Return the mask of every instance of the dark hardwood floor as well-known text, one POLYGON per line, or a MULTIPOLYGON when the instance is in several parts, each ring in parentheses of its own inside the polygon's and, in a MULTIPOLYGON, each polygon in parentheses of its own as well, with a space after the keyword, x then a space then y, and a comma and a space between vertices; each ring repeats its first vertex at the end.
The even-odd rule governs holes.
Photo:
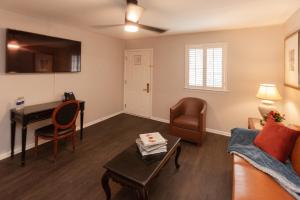
MULTIPOLYGON (((33 150, 29 150, 27 154, 27 162, 25 167, 20 167, 20 158, 18 154, 12 161, 11 158, 0 161, 0 200, 49 200, 104 200, 105 196, 101 186, 101 177, 104 172, 103 165, 113 157, 134 142, 137 135, 144 132, 158 131, 167 135, 168 129, 168 125, 163 123, 124 114, 122 114, 92 126, 86 128, 83 142, 77 141, 77 148, 75 153, 72 153, 70 142, 60 144, 59 151, 56 163, 52 162, 52 144, 48 143, 40 146, 38 156, 36 157, 33 150)), ((162 170, 151 186, 150 191, 150 199, 155 200, 227 200, 231 199, 232 184, 232 170, 231 157, 226 152, 228 138, 223 136, 208 133, 207 137, 204 143, 201 147, 185 142, 182 143, 182 151, 180 161, 181 167, 177 172, 174 165, 174 158, 172 158, 162 170)), ((136 198, 135 193, 129 189, 123 188, 115 183, 110 183, 112 188, 113 200, 133 200, 136 198)))

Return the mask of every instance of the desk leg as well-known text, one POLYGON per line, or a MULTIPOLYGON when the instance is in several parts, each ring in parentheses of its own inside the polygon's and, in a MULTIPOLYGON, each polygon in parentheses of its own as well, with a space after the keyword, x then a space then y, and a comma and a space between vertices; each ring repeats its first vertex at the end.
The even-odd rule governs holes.
POLYGON ((13 119, 11 122, 11 158, 15 157, 14 156, 14 152, 15 140, 16 124, 16 123, 13 119))
POLYGON ((83 128, 84 114, 84 110, 81 110, 80 115, 80 140, 84 139, 83 138, 83 128))
POLYGON ((27 126, 23 126, 22 129, 22 148, 21 161, 21 165, 24 166, 25 164, 25 156, 26 146, 27 130, 27 126))

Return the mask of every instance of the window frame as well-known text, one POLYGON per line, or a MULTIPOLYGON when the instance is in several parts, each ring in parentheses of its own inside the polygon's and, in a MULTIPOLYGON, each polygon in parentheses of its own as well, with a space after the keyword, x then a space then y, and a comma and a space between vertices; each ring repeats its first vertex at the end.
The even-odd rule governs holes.
POLYGON ((189 44, 185 46, 185 89, 200 90, 213 91, 222 92, 226 92, 228 91, 227 82, 227 43, 210 43, 208 44, 189 44), (222 48, 223 52, 222 50, 223 60, 222 58, 223 74, 222 78, 223 80, 223 87, 218 88, 216 87, 210 87, 206 86, 206 79, 207 73, 206 75, 207 63, 207 49, 210 48, 222 48), (205 86, 195 86, 189 85, 189 49, 191 49, 192 48, 198 48, 203 49, 203 75, 204 73, 203 80, 203 85, 205 86))

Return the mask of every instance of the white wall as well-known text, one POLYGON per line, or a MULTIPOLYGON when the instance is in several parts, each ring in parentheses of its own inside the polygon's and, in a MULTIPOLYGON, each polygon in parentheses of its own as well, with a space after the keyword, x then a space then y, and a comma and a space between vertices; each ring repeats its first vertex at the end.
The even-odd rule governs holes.
MULTIPOLYGON (((86 100, 85 123, 93 121, 120 111, 122 110, 123 100, 123 61, 124 41, 85 31, 81 29, 70 27, 36 19, 0 10, 0 90, 1 94, 0 99, 0 158, 8 154, 10 150, 10 128, 9 111, 14 105, 15 99, 21 96, 25 97, 27 105, 47 102, 60 99, 64 91, 73 91, 78 99, 86 100), (5 28, 10 28, 70 39, 82 41, 82 71, 78 73, 44 74, 28 74, 24 75, 18 74, 12 75, 4 73, 5 67, 5 28)), ((33 129, 41 125, 41 123, 30 125, 27 144, 33 143, 33 129)), ((22 137, 18 128, 16 136, 17 140, 16 149, 20 148, 20 138, 22 137)))
MULTIPOLYGON (((284 87, 284 111, 286 115, 287 120, 291 123, 298 124, 299 126, 300 122, 300 90, 298 90, 288 87, 284 87)), ((300 10, 298 10, 295 14, 291 16, 287 22, 285 23, 284 30, 284 37, 285 37, 296 31, 300 29, 300 10)))
POLYGON ((126 49, 154 48, 154 77, 153 100, 153 116, 158 118, 169 119, 169 108, 173 105, 180 99, 187 96, 192 96, 202 98, 208 102, 207 127, 211 129, 228 132, 235 127, 247 127, 247 118, 259 116, 257 108, 260 101, 255 97, 258 87, 260 83, 274 83, 278 85, 282 94, 283 70, 282 66, 283 62, 283 30, 282 26, 271 26, 273 27, 256 28, 236 30, 211 32, 191 34, 157 37, 155 38, 130 40, 126 41, 126 49), (225 41, 228 45, 228 56, 227 60, 228 76, 228 86, 229 92, 211 92, 205 91, 184 89, 184 71, 185 45, 190 44, 217 43, 225 41))

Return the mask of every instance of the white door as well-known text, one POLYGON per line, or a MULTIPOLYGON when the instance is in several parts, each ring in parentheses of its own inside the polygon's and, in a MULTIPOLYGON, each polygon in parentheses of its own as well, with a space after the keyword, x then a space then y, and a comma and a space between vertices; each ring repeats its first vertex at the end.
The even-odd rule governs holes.
POLYGON ((153 49, 142 49, 140 50, 129 50, 125 51, 125 60, 124 83, 124 109, 126 113, 132 114, 145 117, 151 117, 152 113, 152 76, 153 54, 153 49))

